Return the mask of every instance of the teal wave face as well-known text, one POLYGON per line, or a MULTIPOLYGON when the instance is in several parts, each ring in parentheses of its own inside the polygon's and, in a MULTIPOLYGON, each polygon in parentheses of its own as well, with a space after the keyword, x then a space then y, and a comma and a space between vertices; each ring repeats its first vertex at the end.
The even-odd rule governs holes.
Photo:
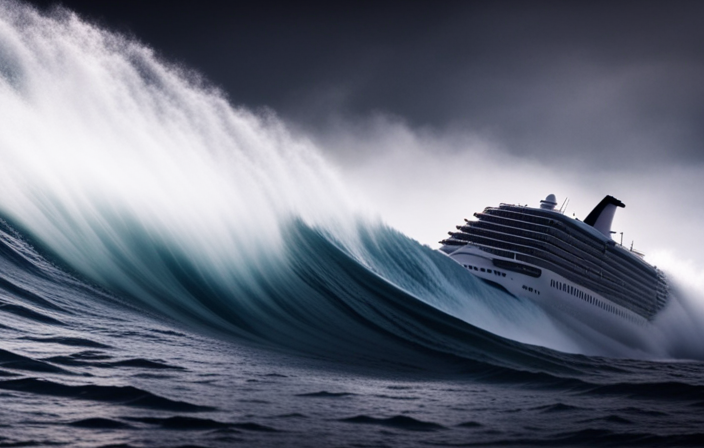
MULTIPOLYGON (((65 274, 48 262, 7 225, 2 225, 1 260, 5 278, 26 277, 26 282, 16 284, 3 278, 0 287, 19 299, 17 305, 3 304, 3 312, 45 325, 66 326, 65 317, 69 312, 71 325, 84 313, 95 319, 91 308, 108 304, 131 305, 129 310, 149 309, 152 315, 200 332, 279 351, 383 369, 422 370, 509 377, 529 364, 533 370, 549 374, 535 377, 534 381, 542 381, 565 369, 565 355, 512 341, 479 329, 424 302, 360 263, 322 232, 298 220, 291 220, 283 233, 286 245, 271 262, 250 266, 224 278, 193 263, 186 254, 179 255, 147 240, 134 241, 151 267, 148 271, 122 269, 120 282, 102 284, 114 294, 106 294, 65 274), (63 294, 72 304, 51 302, 29 292, 43 282, 69 291, 63 294), (143 282, 142 296, 121 290, 120 284, 143 282)), ((379 243, 384 240, 393 241, 423 254, 440 268, 450 267, 449 272, 463 272, 448 259, 407 239, 392 229, 377 229, 377 237, 386 232, 383 238, 361 237, 367 243, 357 248, 388 255, 391 248, 379 243)), ((79 338, 59 338, 58 342, 102 349, 106 345, 79 338)), ((488 287, 470 276, 457 276, 458 280, 479 294, 488 287)), ((44 364, 31 362, 8 353, 6 363, 27 364, 31 369, 46 368, 44 364)), ((64 363, 84 362, 63 357, 52 361, 64 363)), ((415 289, 427 289, 433 285, 419 283, 415 289)), ((421 267, 417 263, 411 272, 421 267)))
POLYGON ((0 4, 0 158, 1 213, 42 249, 87 280, 161 314, 201 329, 309 353, 410 360, 425 353, 469 359, 504 356, 475 353, 474 339, 463 332, 488 332, 502 338, 567 352, 624 356, 669 356, 675 343, 691 338, 692 332, 670 332, 681 320, 672 318, 662 332, 640 335, 643 347, 628 347, 556 321, 531 302, 518 299, 473 278, 441 254, 415 242, 362 213, 317 148, 303 136, 295 135, 273 116, 232 107, 222 94, 185 70, 160 61, 148 46, 98 28, 63 10, 45 16, 16 2, 0 4), (441 326, 460 329, 464 336, 446 339, 441 326))

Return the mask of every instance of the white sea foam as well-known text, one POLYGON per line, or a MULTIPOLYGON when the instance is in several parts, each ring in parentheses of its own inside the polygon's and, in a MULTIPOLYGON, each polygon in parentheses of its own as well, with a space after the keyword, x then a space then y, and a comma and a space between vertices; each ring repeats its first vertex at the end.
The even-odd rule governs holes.
POLYGON ((0 207, 83 273, 102 279, 115 250, 128 250, 119 243, 125 226, 137 226, 143 231, 215 266, 257 253, 261 242, 274 247, 279 236, 277 222, 292 214, 312 224, 335 218, 342 227, 351 202, 336 176, 305 137, 296 137, 271 113, 255 114, 242 108, 232 107, 219 91, 204 86, 194 74, 160 61, 151 49, 139 43, 99 29, 64 9, 45 17, 23 5, 4 1, 0 6, 0 157, 0 187, 4 195, 0 207))
MULTIPOLYGON (((271 113, 258 114, 230 105, 223 95, 183 69, 161 62, 147 46, 98 28, 63 9, 46 16, 15 2, 0 3, 0 186, 0 209, 75 269, 94 280, 132 295, 157 308, 166 305, 175 313, 190 313, 225 326, 229 325, 204 306, 164 262, 164 253, 189 260, 206 286, 231 292, 233 300, 253 299, 266 288, 255 279, 282 266, 276 250, 284 245, 280 224, 293 217, 322 229, 368 268, 427 303, 476 326, 516 340, 572 352, 650 357, 701 356, 696 350, 681 350, 687 338, 704 320, 695 313, 669 311, 658 324, 660 335, 642 334, 642 348, 615 347, 611 340, 555 322, 530 302, 519 301, 477 282, 469 287, 438 267, 427 250, 397 234, 397 242, 383 247, 407 250, 382 256, 372 254, 369 247, 384 246, 372 238, 372 246, 363 247, 355 230, 361 209, 338 174, 321 156, 320 146, 335 150, 332 139, 319 139, 318 147, 304 136, 294 134, 271 113)), ((381 123, 372 134, 357 128, 358 134, 332 133, 347 155, 364 145, 374 151, 344 167, 344 176, 357 190, 367 190, 369 199, 387 220, 425 242, 407 222, 414 222, 413 213, 438 216, 440 208, 457 216, 452 223, 433 221, 438 238, 463 215, 508 198, 509 188, 521 188, 520 203, 528 193, 540 191, 535 200, 556 190, 544 184, 567 185, 571 172, 554 175, 550 168, 531 161, 520 161, 496 153, 497 149, 479 140, 421 136, 395 123, 381 123), (434 200, 420 191, 430 189, 450 196, 433 210, 426 205, 434 200), (472 145, 477 150, 464 154, 453 149, 457 145, 472 145), (427 152, 427 145, 440 149, 434 153, 427 152)), ((366 217, 372 231, 378 223, 366 217)), ((578 190, 577 197, 587 197, 586 190, 578 190)))

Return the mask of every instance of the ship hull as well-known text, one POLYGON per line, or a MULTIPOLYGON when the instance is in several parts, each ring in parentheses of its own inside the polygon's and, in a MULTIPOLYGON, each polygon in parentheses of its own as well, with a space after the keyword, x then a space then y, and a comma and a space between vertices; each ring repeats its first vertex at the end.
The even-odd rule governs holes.
POLYGON ((640 328, 651 324, 647 319, 629 310, 610 301, 599 294, 573 282, 558 274, 547 269, 537 269, 527 264, 519 263, 512 259, 489 254, 470 243, 451 251, 444 250, 443 252, 473 275, 483 280, 500 286, 514 296, 532 301, 551 314, 570 316, 602 333, 616 337, 621 336, 624 324, 630 324, 640 328), (525 266, 525 272, 521 272, 521 266, 525 266))

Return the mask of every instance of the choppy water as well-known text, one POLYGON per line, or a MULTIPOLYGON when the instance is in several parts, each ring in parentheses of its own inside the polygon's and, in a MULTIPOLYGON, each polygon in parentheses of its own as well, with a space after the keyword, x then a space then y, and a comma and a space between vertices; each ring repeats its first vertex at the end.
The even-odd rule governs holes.
POLYGON ((292 136, 278 120, 237 109, 185 71, 163 64, 146 47, 90 25, 65 11, 44 17, 16 2, 0 3, 0 189, 0 397, 0 446, 374 446, 597 445, 696 446, 704 442, 704 353, 695 298, 677 297, 652 326, 617 342, 550 315, 529 302, 514 298, 471 277, 447 258, 359 213, 333 172, 304 138, 292 136))

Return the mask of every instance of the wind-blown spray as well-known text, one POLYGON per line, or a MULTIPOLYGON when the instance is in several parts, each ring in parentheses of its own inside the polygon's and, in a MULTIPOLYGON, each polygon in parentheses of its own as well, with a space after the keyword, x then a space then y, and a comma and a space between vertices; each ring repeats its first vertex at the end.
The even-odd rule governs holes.
MULTIPOLYGON (((117 287, 138 297, 179 293, 158 260, 157 247, 187 257, 200 268, 225 278, 241 265, 255 263, 263 247, 271 248, 281 244, 279 223, 293 215, 311 224, 347 213, 350 203, 334 174, 304 138, 294 138, 273 115, 255 115, 243 109, 233 108, 218 90, 204 87, 196 75, 159 61, 151 49, 131 40, 99 30, 64 9, 45 16, 16 3, 0 4, 0 135, 2 210, 76 270, 96 281, 117 287)), ((345 221, 338 219, 337 227, 344 227, 345 221)))
MULTIPOLYGON (((321 158, 319 150, 303 136, 295 136, 273 114, 257 114, 232 106, 220 91, 206 85, 197 75, 159 60, 151 49, 137 42, 92 26, 66 10, 59 9, 46 16, 12 1, 0 4, 0 183, 0 211, 54 257, 92 281, 152 309, 201 328, 307 352, 379 358, 397 357, 412 364, 426 362, 414 348, 475 360, 480 328, 516 340, 573 352, 625 354, 604 341, 576 334, 550 319, 537 306, 479 282, 448 259, 361 214, 334 170, 321 158), (426 318, 444 323, 439 327, 427 326, 426 318)), ((512 346, 507 352, 482 354, 502 364, 522 350, 512 346)))

